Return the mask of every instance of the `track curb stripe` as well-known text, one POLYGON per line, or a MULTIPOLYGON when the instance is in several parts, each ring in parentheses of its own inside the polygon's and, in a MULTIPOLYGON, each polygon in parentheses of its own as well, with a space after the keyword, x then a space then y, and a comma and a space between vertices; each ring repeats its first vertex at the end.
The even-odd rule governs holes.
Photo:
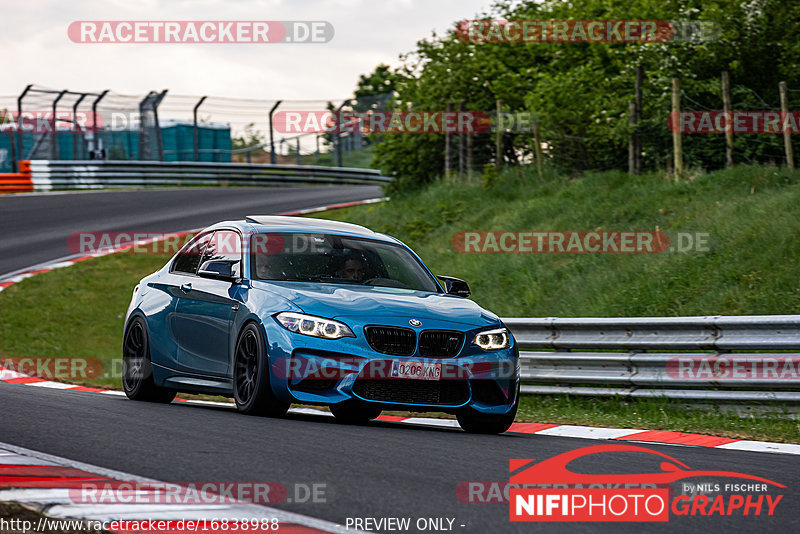
POLYGON ((139 503, 89 504, 73 501, 70 491, 81 490, 83 484, 117 484, 123 481, 164 484, 157 481, 113 471, 26 449, 10 444, 0 443, 0 459, 7 455, 17 461, 26 460, 30 464, 0 463, 0 501, 23 503, 45 509, 48 517, 104 521, 122 520, 139 521, 147 520, 160 521, 182 519, 200 521, 220 520, 227 518, 230 523, 243 518, 264 519, 278 518, 279 526, 276 533, 337 533, 352 531, 338 524, 265 506, 248 503, 216 504, 143 504, 139 503))

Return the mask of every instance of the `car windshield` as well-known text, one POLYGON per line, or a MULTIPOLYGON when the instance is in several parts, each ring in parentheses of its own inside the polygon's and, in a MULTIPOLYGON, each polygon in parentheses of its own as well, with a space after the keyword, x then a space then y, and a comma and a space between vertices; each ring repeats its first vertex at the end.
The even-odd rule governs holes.
POLYGON ((322 282, 398 288, 430 292, 441 292, 439 286, 417 258, 402 246, 373 240, 325 234, 305 233, 259 233, 251 236, 251 278, 261 280, 322 282))

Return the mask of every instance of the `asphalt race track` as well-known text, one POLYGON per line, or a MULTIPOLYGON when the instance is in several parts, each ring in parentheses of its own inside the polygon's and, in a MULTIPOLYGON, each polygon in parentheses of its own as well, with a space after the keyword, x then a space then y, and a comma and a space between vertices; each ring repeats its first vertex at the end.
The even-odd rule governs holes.
MULTIPOLYGON (((461 503, 455 491, 461 481, 507 481, 509 458, 542 459, 584 446, 608 442, 530 435, 473 436, 456 430, 417 427, 387 423, 374 423, 360 427, 338 425, 326 417, 292 416, 281 420, 243 416, 230 409, 181 404, 155 405, 133 402, 123 397, 40 388, 1 383, 0 396, 3 413, 0 423, 0 441, 150 478, 175 482, 202 481, 281 482, 292 495, 295 484, 324 484, 327 503, 282 503, 276 507, 344 524, 347 517, 455 517, 454 532, 476 533, 553 531, 572 532, 637 532, 646 531, 751 532, 762 529, 778 532, 797 532, 800 527, 797 484, 800 480, 800 462, 796 456, 646 444, 648 448, 665 452, 695 469, 734 470, 765 477, 788 486, 774 517, 672 517, 668 524, 617 523, 613 524, 567 523, 549 525, 509 523, 507 504, 461 503)), ((620 458, 616 463, 612 452, 610 458, 594 459, 580 466, 590 473, 651 472, 654 466, 651 462, 636 465, 620 458)))
MULTIPOLYGON (((643 532, 687 531, 724 533, 764 531, 773 532, 800 532, 800 458, 796 455, 748 452, 709 448, 645 444, 641 445, 672 456, 696 470, 729 470, 766 478, 787 485, 774 516, 671 516, 669 523, 510 523, 507 503, 462 503, 455 492, 461 481, 508 481, 508 459, 523 458, 541 460, 581 447, 612 442, 539 435, 474 436, 455 429, 418 427, 392 423, 374 423, 364 426, 343 426, 323 416, 291 415, 283 419, 248 417, 226 408, 177 403, 162 405, 132 402, 123 397, 0 383, 0 441, 95 465, 164 481, 279 482, 288 488, 290 500, 297 485, 323 484, 325 502, 282 502, 276 507, 344 524, 348 518, 394 517, 454 519, 453 532, 476 533, 553 531, 564 532, 643 532)), ((201 189, 0 197, 0 272, 6 272, 67 255, 66 236, 77 231, 176 231, 252 213, 273 213, 380 196, 375 187, 294 189, 201 189)), ((658 461, 613 453, 583 458, 576 469, 588 473, 646 473, 657 471, 658 461)))
POLYGON ((222 220, 242 218, 247 215, 260 214, 272 214, 383 196, 378 186, 320 186, 315 187, 223 188, 192 188, 109 192, 17 195, 0 196, 0 275, 72 254, 67 246, 67 237, 74 232, 169 232, 199 228, 222 220))

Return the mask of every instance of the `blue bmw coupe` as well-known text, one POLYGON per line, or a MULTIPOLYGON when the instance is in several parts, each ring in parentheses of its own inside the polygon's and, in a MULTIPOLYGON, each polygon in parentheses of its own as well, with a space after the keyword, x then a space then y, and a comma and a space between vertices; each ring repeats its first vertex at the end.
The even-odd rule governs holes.
POLYGON ((129 399, 169 403, 177 392, 203 393, 233 397, 239 412, 282 416, 292 403, 328 405, 339 423, 362 423, 378 417, 383 409, 455 413, 461 428, 472 433, 500 433, 507 430, 515 419, 519 393, 519 362, 516 341, 497 316, 470 301, 468 284, 456 278, 433 275, 414 252, 395 238, 352 224, 300 217, 250 216, 246 220, 220 222, 195 235, 162 269, 142 279, 135 289, 126 315, 123 343, 123 386, 129 399))

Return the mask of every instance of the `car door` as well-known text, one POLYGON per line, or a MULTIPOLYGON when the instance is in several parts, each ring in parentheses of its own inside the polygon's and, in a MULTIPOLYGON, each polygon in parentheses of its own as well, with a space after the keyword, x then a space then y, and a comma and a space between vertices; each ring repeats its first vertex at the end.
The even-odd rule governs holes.
POLYGON ((153 284, 153 289, 159 291, 163 297, 155 300, 156 307, 148 311, 148 317, 151 317, 150 332, 151 339, 150 343, 151 359, 154 364, 174 370, 186 371, 179 362, 178 358, 184 330, 181 319, 176 313, 179 301, 185 294, 181 288, 191 284, 196 277, 196 273, 205 247, 211 237, 212 233, 204 233, 197 236, 177 254, 168 271, 153 284))
MULTIPOLYGON (((232 321, 235 313, 239 306, 239 301, 234 298, 238 286, 229 281, 219 280, 196 275, 181 285, 181 294, 177 304, 175 315, 175 334, 178 341, 178 362, 181 368, 193 373, 211 376, 227 376, 230 367, 229 347, 232 321)), ((216 230, 205 245, 198 269, 202 268, 203 264, 211 260, 223 260, 235 262, 234 271, 238 277, 241 273, 241 235, 233 230, 216 230)))

